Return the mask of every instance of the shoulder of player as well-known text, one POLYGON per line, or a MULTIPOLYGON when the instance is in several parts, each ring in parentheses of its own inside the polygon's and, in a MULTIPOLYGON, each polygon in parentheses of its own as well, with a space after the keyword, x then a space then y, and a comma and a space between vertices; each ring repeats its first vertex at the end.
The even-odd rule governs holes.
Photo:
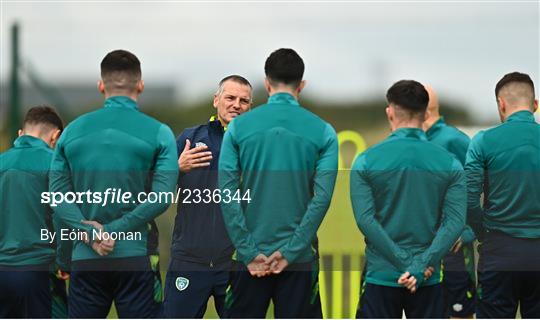
POLYGON ((7 170, 11 168, 22 168, 34 170, 48 170, 52 159, 54 151, 47 147, 33 147, 31 148, 20 148, 22 149, 11 148, 0 154, 0 166, 1 170, 7 170))
MULTIPOLYGON (((367 158, 373 155, 389 154, 393 148, 399 149, 398 150, 403 148, 399 145, 404 141, 401 139, 388 139, 388 138, 370 147, 362 153, 367 158)), ((417 148, 421 148, 428 152, 436 157, 451 158, 453 159, 454 157, 451 153, 441 146, 435 143, 431 142, 427 140, 415 140, 417 148)))
POLYGON ((469 136, 459 129, 456 127, 448 124, 442 128, 444 136, 448 137, 449 139, 464 138, 470 139, 469 136))
POLYGON ((381 153, 385 154, 386 150, 385 152, 386 147, 391 146, 392 141, 390 139, 386 139, 369 147, 357 156, 355 160, 353 162, 353 169, 356 167, 361 164, 363 165, 367 165, 367 160, 372 157, 371 156, 375 155, 376 156, 381 153))
POLYGON ((14 148, 11 148, 1 153, 0 154, 0 170, 2 171, 8 169, 7 167, 8 159, 17 151, 14 151, 14 148))
POLYGON ((139 112, 135 114, 138 116, 139 116, 141 121, 145 121, 145 125, 146 125, 149 127, 159 127, 157 128, 165 127, 170 129, 170 127, 165 123, 160 121, 153 117, 142 112, 139 112))
MULTIPOLYGON (((453 154, 449 151, 442 145, 429 140, 421 140, 420 142, 422 146, 422 148, 424 148, 430 152, 434 152, 436 154, 446 155, 450 155, 453 159, 453 154)), ((456 139, 456 136, 448 138, 447 137, 447 141, 453 140, 456 139)))
POLYGON ((0 154, 0 159, 5 159, 5 157, 9 157, 12 153, 16 152, 16 149, 12 147, 8 149, 1 153, 0 154))
POLYGON ((501 134, 504 128, 502 127, 503 123, 494 127, 482 130, 475 134, 471 141, 471 147, 484 149, 487 144, 492 144, 488 141, 492 141, 494 142, 498 141, 501 134))
POLYGON ((245 119, 250 119, 250 118, 259 116, 260 113, 270 112, 272 107, 279 107, 281 106, 289 108, 293 111, 305 116, 309 119, 310 118, 314 120, 318 120, 327 123, 317 115, 307 109, 303 105, 291 106, 293 105, 274 103, 266 103, 258 106, 252 109, 252 111, 244 113, 239 117, 235 118, 235 122, 237 120, 244 119, 243 121, 247 121, 245 119))
MULTIPOLYGON (((101 108, 96 110, 86 113, 76 118, 67 125, 64 132, 71 130, 76 127, 85 124, 90 121, 90 122, 99 121, 101 117, 108 117, 107 113, 112 109, 101 108)), ((142 112, 135 112, 134 115, 139 118, 138 121, 144 121, 145 124, 157 127, 164 125, 164 123, 142 112)))
POLYGON ((64 129, 62 134, 64 134, 68 132, 74 128, 85 123, 85 122, 90 121, 97 115, 99 115, 99 114, 102 109, 98 109, 87 113, 85 113, 77 117, 68 124, 64 129))

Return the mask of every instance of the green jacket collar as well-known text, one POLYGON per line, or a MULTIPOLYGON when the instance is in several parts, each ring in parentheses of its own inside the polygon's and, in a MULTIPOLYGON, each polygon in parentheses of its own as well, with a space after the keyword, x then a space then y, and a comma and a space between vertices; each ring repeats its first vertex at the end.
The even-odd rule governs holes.
POLYGON ((298 106, 299 104, 295 97, 289 93, 285 93, 281 92, 283 93, 277 93, 269 97, 268 102, 268 104, 287 104, 296 105, 298 106))
POLYGON ((125 108, 135 110, 139 110, 139 108, 136 101, 126 96, 114 96, 105 100, 104 104, 104 108, 125 108))
POLYGON ((19 137, 14 141, 14 147, 17 148, 25 148, 38 147, 42 147, 49 148, 49 146, 42 139, 38 138, 28 135, 23 135, 19 137))
POLYGON ((390 138, 412 138, 414 139, 427 141, 427 138, 425 133, 422 129, 418 128, 400 128, 396 130, 390 135, 390 138))
POLYGON ((534 114, 530 111, 524 110, 523 111, 519 111, 514 113, 507 118, 506 122, 516 121, 535 122, 534 114))
POLYGON ((432 136, 442 128, 446 126, 446 121, 445 123, 444 117, 441 116, 426 132, 427 137, 428 136, 432 136))

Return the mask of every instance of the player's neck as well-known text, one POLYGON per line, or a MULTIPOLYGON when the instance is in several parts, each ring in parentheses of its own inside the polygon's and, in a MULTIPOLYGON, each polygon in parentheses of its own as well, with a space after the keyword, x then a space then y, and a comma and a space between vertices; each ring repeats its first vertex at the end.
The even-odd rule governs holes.
POLYGON ((515 107, 510 110, 509 109, 507 113, 505 116, 505 121, 511 116, 516 113, 519 112, 524 111, 528 111, 532 113, 533 112, 529 106, 517 106, 519 107, 515 107))
POLYGON ((298 94, 296 90, 291 89, 287 87, 280 87, 276 88, 271 88, 271 90, 269 92, 269 96, 272 96, 276 94, 282 93, 286 93, 292 95, 297 101, 298 99, 298 94))
POLYGON ((396 131, 396 130, 404 128, 413 129, 422 129, 422 122, 421 122, 417 120, 410 120, 408 121, 402 121, 391 123, 391 127, 392 131, 396 131))
POLYGON ((427 119, 426 120, 422 125, 424 131, 427 131, 441 118, 439 114, 437 114, 432 116, 431 116, 427 119))
POLYGON ((19 137, 22 136, 30 136, 39 139, 43 141, 52 148, 51 141, 51 140, 47 135, 47 134, 39 130, 31 129, 26 129, 19 132, 19 137))
POLYGON ((125 92, 112 92, 110 93, 105 93, 104 97, 107 99, 114 97, 118 97, 120 96, 127 97, 137 102, 138 96, 139 95, 135 93, 125 92))

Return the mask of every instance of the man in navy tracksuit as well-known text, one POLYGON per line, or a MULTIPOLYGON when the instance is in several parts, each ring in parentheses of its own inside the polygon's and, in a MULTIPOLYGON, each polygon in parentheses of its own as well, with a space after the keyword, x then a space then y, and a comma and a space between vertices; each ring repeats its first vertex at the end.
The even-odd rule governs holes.
POLYGON ((225 228, 219 202, 214 200, 212 192, 217 189, 217 174, 220 149, 226 127, 232 119, 249 110, 252 104, 252 86, 246 79, 233 74, 220 81, 218 90, 214 96, 214 106, 217 110, 217 117, 213 117, 205 124, 184 130, 177 139, 180 173, 178 182, 181 198, 178 202, 178 212, 176 217, 171 250, 171 259, 165 282, 164 316, 170 318, 203 318, 208 300, 213 295, 217 312, 221 317, 234 249, 225 228))

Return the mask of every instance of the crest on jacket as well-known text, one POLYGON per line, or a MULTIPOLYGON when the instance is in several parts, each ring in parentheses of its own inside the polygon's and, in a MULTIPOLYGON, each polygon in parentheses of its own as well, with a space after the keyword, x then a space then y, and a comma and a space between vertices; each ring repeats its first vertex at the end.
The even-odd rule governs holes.
POLYGON ((180 291, 182 291, 186 289, 189 285, 189 279, 182 277, 177 277, 175 282, 176 288, 180 291))

